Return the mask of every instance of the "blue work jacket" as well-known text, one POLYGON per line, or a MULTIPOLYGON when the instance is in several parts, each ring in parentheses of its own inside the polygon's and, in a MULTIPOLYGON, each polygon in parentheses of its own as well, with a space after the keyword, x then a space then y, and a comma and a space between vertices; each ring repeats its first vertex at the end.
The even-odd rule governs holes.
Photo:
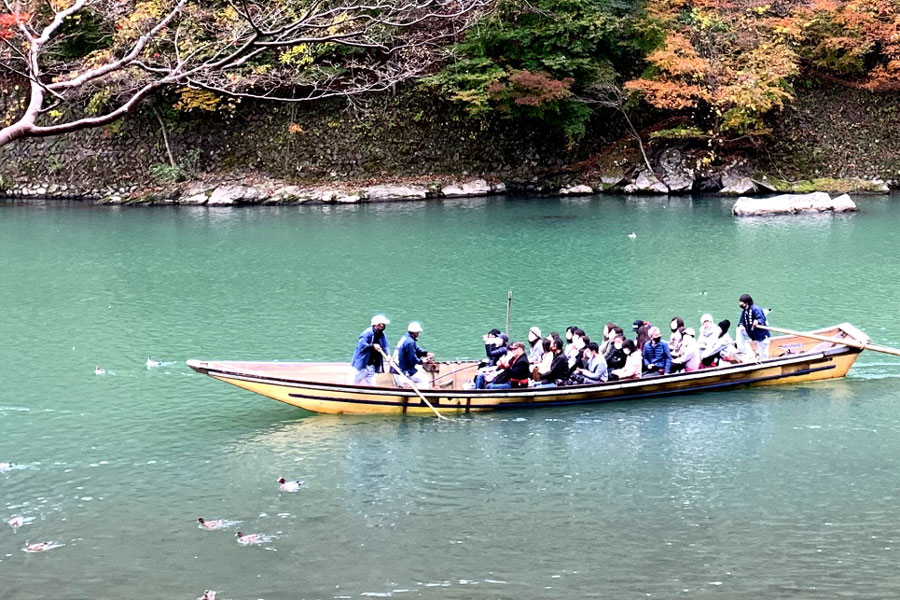
POLYGON ((390 354, 390 347, 384 331, 377 335, 372 327, 369 327, 360 334, 358 343, 351 362, 352 367, 358 370, 364 369, 370 364, 375 364, 377 372, 383 372, 383 359, 372 346, 377 342, 386 354, 390 354))
POLYGON ((406 334, 401 338, 397 348, 397 364, 402 372, 408 376, 412 376, 416 370, 416 366, 421 363, 420 358, 427 354, 410 335, 406 334))

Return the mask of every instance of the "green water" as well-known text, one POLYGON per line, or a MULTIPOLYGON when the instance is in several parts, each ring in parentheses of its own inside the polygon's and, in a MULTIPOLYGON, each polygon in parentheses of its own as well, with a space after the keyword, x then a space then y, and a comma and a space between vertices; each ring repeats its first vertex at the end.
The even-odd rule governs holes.
POLYGON ((866 352, 845 381, 599 406, 488 414, 454 419, 316 416, 199 376, 183 366, 186 358, 346 360, 373 312, 388 314, 393 344, 409 319, 423 322, 422 345, 444 359, 480 355, 480 335, 505 320, 507 290, 513 290, 512 333, 521 340, 532 324, 550 332, 576 323, 596 337, 608 319, 625 325, 639 317, 664 325, 677 314, 696 327, 703 311, 735 321, 741 292, 772 308, 771 323, 799 329, 852 321, 880 343, 900 345, 897 227, 900 206, 888 198, 862 199, 856 215, 735 220, 730 200, 603 199, 488 199, 370 206, 221 209, 123 209, 0 202, 0 459, 17 465, 0 476, 0 517, 34 519, 16 532, 0 522, 0 598, 194 598, 213 588, 219 600, 377 597, 462 599, 651 598, 884 598, 900 596, 900 520, 900 360, 866 352), (196 517, 238 519, 241 531, 275 536, 268 545, 241 547, 232 535, 238 530, 200 531, 196 517), (281 475, 305 482, 298 494, 279 492, 275 479, 281 475), (25 540, 66 544, 44 553, 24 553, 25 540), (148 354, 164 363, 147 369, 148 354))

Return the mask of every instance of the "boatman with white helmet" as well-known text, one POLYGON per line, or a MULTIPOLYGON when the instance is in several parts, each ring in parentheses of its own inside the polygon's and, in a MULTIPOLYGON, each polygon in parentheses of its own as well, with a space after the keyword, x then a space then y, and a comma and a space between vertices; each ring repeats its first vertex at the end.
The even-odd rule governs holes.
POLYGON ((385 328, 391 322, 384 315, 379 314, 372 317, 370 327, 366 329, 360 334, 357 346, 351 362, 354 371, 353 380, 353 385, 360 385, 375 386, 375 373, 384 371, 382 354, 375 347, 376 343, 387 356, 390 351, 389 343, 384 332, 385 328))
MULTIPOLYGON (((419 388, 429 388, 429 377, 422 367, 422 362, 433 360, 433 354, 427 352, 418 345, 417 340, 423 330, 421 324, 417 322, 410 322, 407 328, 407 332, 401 339, 396 350, 396 363, 399 370, 409 378, 419 388)), ((401 386, 409 384, 405 379, 394 374, 395 381, 401 386)))

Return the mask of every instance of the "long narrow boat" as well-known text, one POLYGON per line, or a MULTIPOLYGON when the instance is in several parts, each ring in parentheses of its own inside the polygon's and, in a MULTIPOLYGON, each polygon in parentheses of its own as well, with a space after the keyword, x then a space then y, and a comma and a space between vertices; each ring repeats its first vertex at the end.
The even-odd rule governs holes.
MULTIPOLYGON (((661 397, 679 394, 724 390, 752 386, 790 384, 840 378, 845 376, 870 339, 854 326, 845 323, 808 333, 771 338, 770 358, 764 361, 744 364, 725 364, 719 367, 641 379, 548 388, 526 388, 499 390, 466 390, 464 384, 471 381, 478 366, 476 361, 438 363, 439 368, 432 376, 432 387, 421 392, 437 410, 446 414, 503 409, 522 409, 661 397)), ((348 363, 207 361, 188 360, 188 366, 198 372, 219 380, 312 412, 339 414, 383 413, 388 414, 434 414, 414 389, 396 387, 390 374, 378 374, 375 386, 350 385, 352 371, 348 363)))

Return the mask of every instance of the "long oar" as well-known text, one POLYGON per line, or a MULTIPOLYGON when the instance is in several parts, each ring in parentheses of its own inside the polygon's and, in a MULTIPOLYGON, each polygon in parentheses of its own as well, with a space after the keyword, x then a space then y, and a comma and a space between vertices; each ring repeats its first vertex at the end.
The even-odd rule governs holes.
POLYGON ((450 420, 450 419, 440 414, 437 410, 422 393, 418 388, 413 380, 400 370, 399 366, 395 365, 391 356, 384 352, 380 345, 374 342, 373 346, 388 362, 389 366, 394 367, 401 378, 405 380, 419 397, 434 413, 438 418, 446 420, 450 420))
POLYGON ((796 331, 772 326, 756 325, 758 327, 772 331, 827 342, 843 345, 850 347, 884 353, 896 356, 900 356, 900 350, 895 349, 890 347, 843 339, 832 338, 815 334, 796 331))

